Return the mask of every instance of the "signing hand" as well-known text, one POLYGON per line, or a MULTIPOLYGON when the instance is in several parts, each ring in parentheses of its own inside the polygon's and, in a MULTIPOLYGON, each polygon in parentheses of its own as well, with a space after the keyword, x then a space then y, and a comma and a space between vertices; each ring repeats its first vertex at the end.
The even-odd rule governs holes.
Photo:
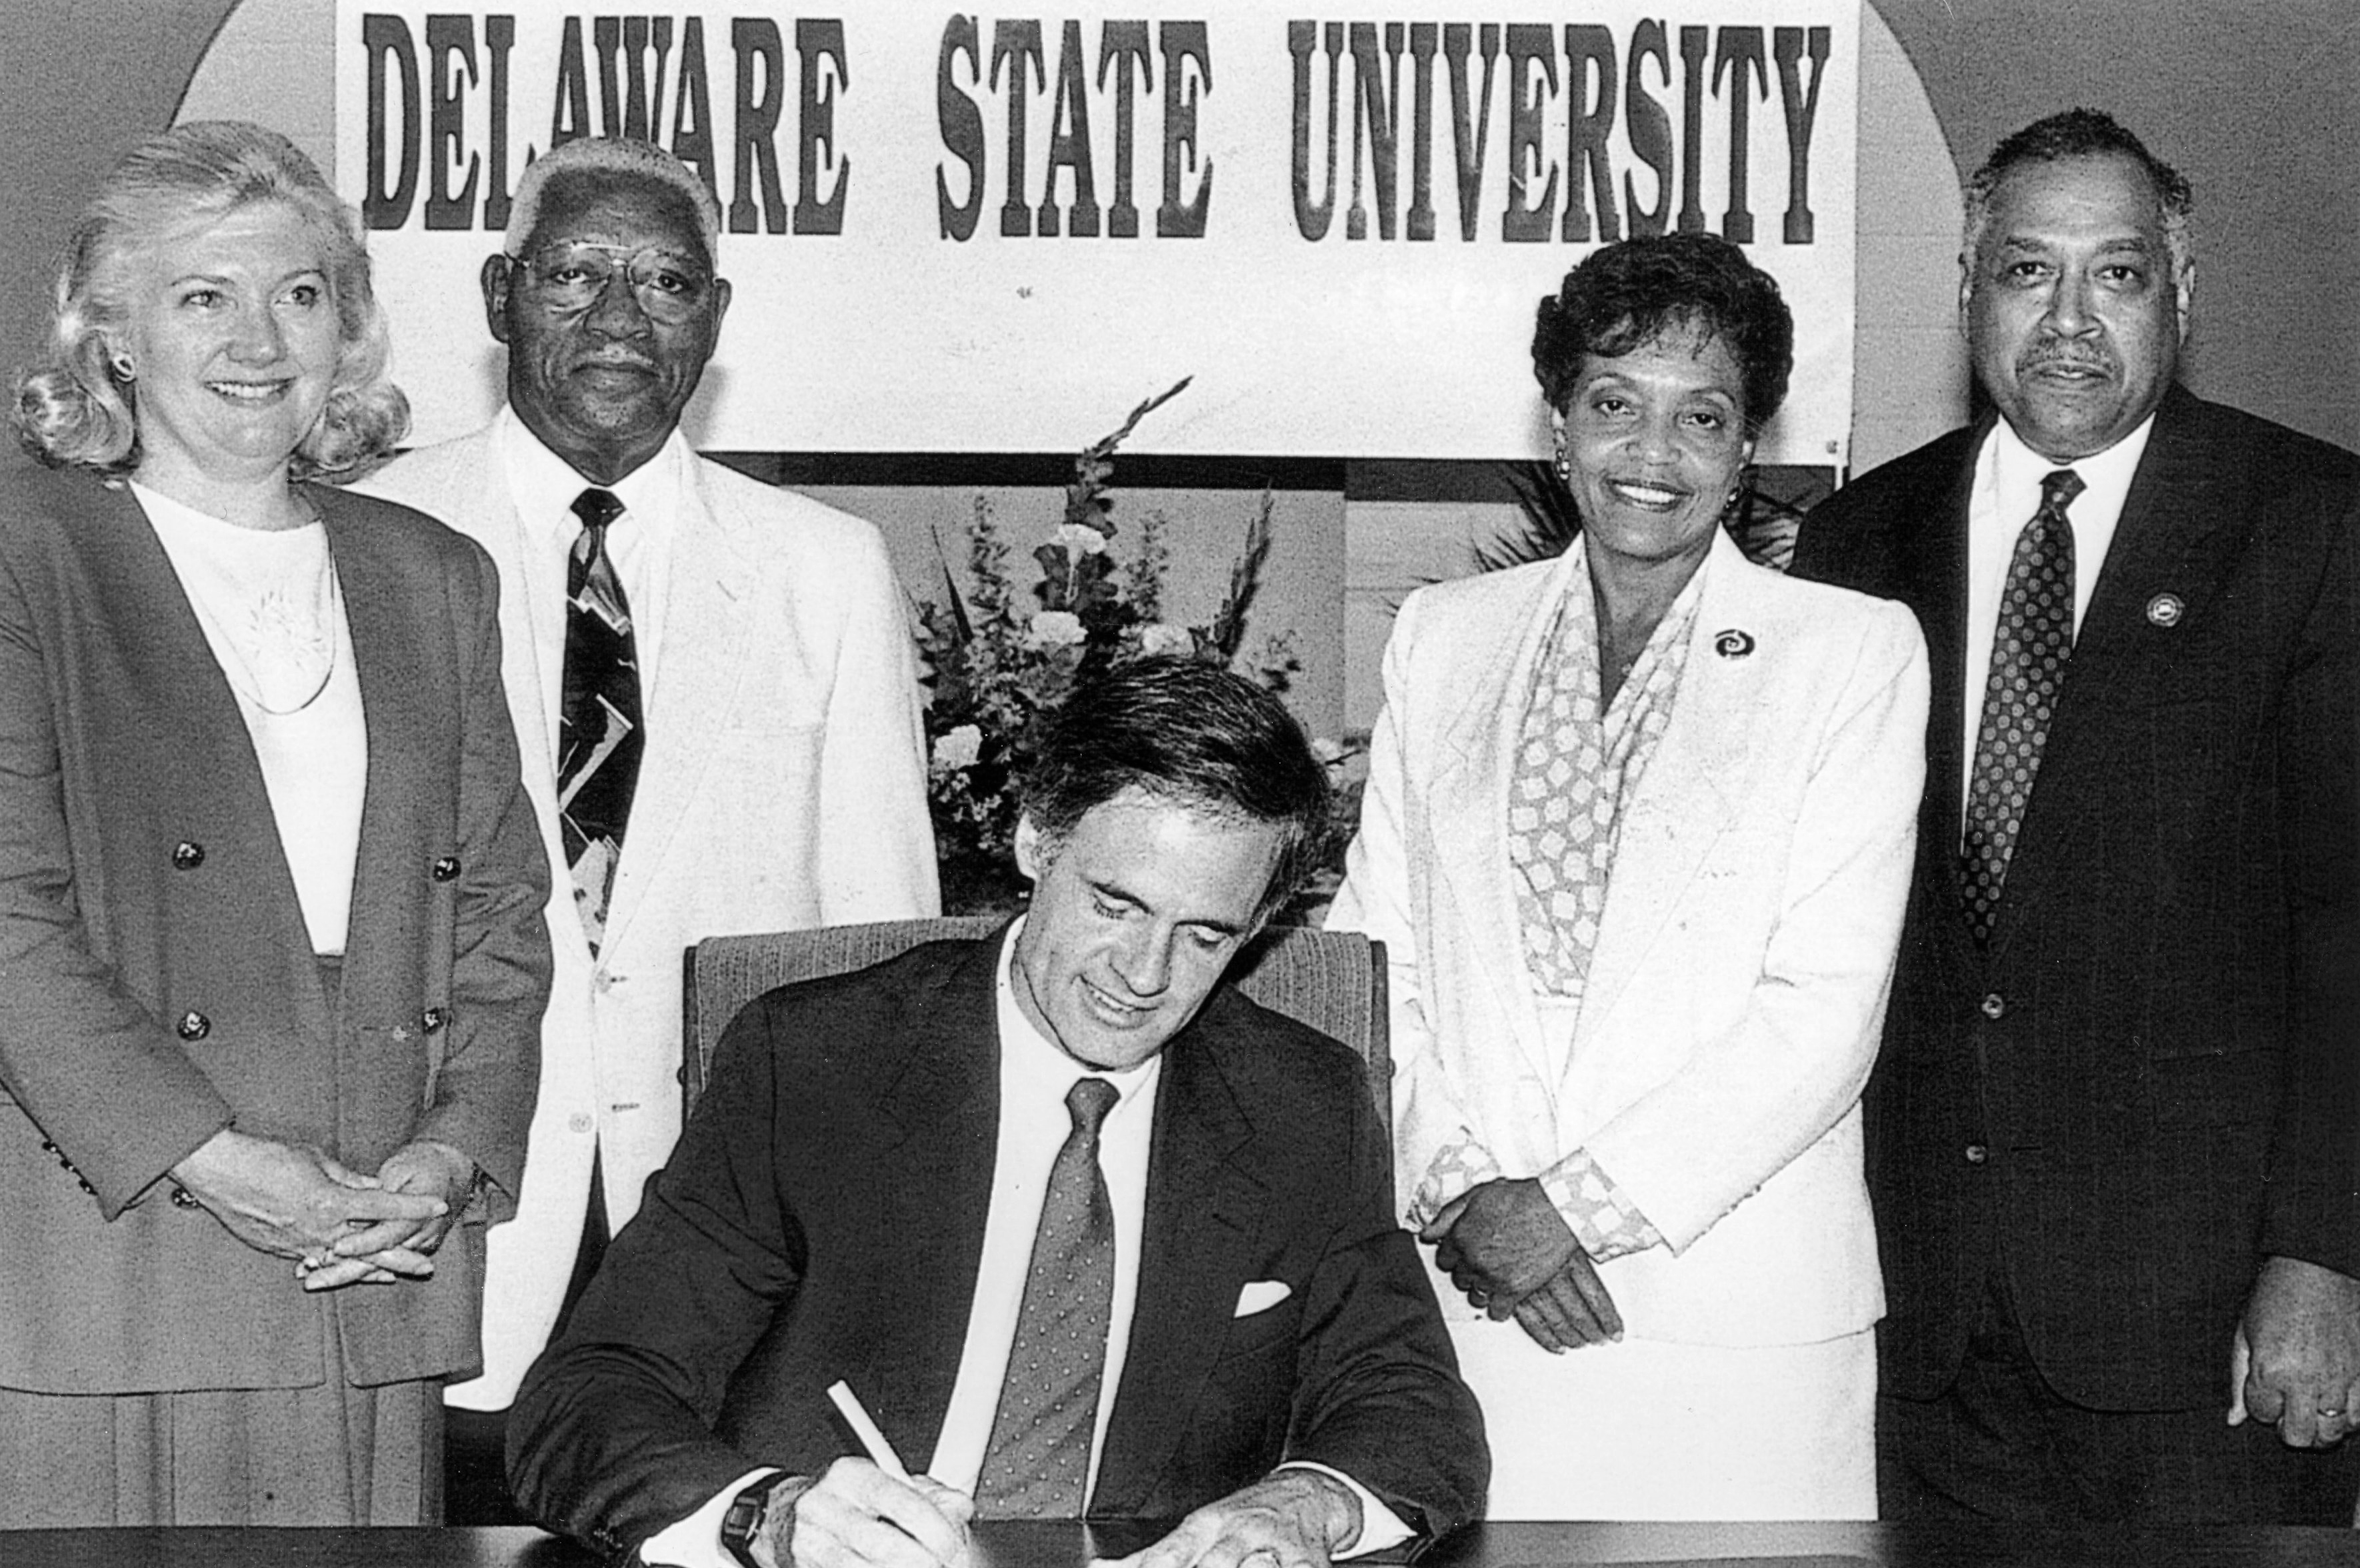
POLYGON ((407 1234, 445 1212, 448 1205, 435 1193, 387 1191, 377 1179, 354 1173, 317 1149, 298 1147, 224 1128, 172 1169, 172 1177, 241 1242, 262 1252, 298 1259, 326 1258, 338 1239, 352 1231, 386 1223, 398 1224, 407 1234))
POLYGON ((1513 1305, 1514 1320, 1535 1343, 1553 1353, 1621 1340, 1623 1329, 1618 1311, 1589 1257, 1578 1248, 1561 1271, 1513 1305))
POLYGON ((476 1170, 472 1160, 450 1145, 432 1140, 416 1140, 397 1150, 380 1166, 373 1184, 386 1191, 418 1194, 440 1200, 442 1210, 421 1222, 396 1217, 350 1231, 336 1241, 329 1257, 299 1264, 298 1272, 307 1291, 332 1290, 357 1282, 391 1283, 402 1278, 423 1279, 433 1274, 432 1255, 459 1216, 476 1170))
POLYGON ((1444 1207, 1420 1233, 1420 1240, 1437 1245, 1436 1262, 1476 1307, 1485 1309, 1495 1321, 1505 1321, 1522 1300, 1559 1274, 1580 1251, 1578 1242, 1535 1178, 1497 1179, 1477 1185, 1444 1207))
POLYGON ((2228 1421, 2235 1426, 2248 1416, 2277 1426, 2281 1442, 2290 1447, 2329 1446, 2360 1427, 2360 1280, 2290 1257, 2266 1258, 2232 1347, 2232 1388, 2228 1421))
POLYGON ((1189 1514, 1171 1534, 1146 1549, 1111 1563, 1108 1568, 1238 1568, 1249 1559, 1265 1560, 1273 1568, 1328 1568, 1331 1553, 1358 1541, 1361 1526, 1360 1503, 1349 1489, 1332 1476, 1311 1469, 1284 1469, 1189 1514))
POLYGON ((971 1497, 923 1475, 902 1482, 863 1457, 838 1458, 786 1508, 772 1508, 753 1553, 769 1568, 963 1568, 968 1551, 967 1526, 975 1508, 971 1497))

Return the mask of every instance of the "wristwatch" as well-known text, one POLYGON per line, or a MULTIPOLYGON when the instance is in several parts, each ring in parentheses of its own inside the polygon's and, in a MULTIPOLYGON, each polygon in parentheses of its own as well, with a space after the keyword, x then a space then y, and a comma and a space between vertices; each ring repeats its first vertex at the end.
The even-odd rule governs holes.
MULTIPOLYGON (((774 1511, 789 1509, 810 1485, 810 1479, 773 1472, 755 1481, 738 1493, 728 1507, 718 1528, 721 1543, 744 1568, 763 1568, 754 1552, 755 1543, 761 1538, 774 1511)), ((782 1558, 778 1568, 791 1568, 782 1558)))

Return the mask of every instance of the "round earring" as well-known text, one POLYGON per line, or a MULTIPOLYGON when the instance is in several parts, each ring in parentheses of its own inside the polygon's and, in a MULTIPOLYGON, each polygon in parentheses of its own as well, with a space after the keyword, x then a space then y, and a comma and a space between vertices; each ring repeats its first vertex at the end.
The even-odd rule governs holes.
POLYGON ((111 370, 117 380, 125 382, 136 381, 136 365, 127 354, 117 354, 112 356, 109 362, 111 370))

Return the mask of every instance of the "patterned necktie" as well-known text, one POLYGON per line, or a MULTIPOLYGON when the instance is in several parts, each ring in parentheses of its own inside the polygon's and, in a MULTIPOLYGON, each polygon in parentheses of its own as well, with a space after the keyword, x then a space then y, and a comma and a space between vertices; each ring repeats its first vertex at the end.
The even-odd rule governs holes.
POLYGON ((1961 852, 1965 911, 1978 943, 1989 940, 2012 852, 2031 791, 2073 643, 2074 544, 2066 507, 2085 486, 2074 471, 2063 468, 2043 477, 2041 504, 2017 538, 2003 593, 1966 803, 1961 852))
POLYGON ((1082 1513, 1108 1340, 1114 1280, 1115 1249, 1111 1204, 1098 1159, 1099 1127, 1119 1094, 1104 1078, 1085 1077, 1076 1082, 1065 1101, 1074 1124, 1051 1169, 1008 1366, 975 1494, 980 1517, 1076 1519, 1082 1513))
POLYGON ((598 950, 644 743, 632 622, 624 590, 606 547, 606 529, 626 509, 615 494, 594 486, 582 492, 571 507, 585 525, 569 559, 557 780, 563 842, 572 869, 582 923, 593 953, 598 950))

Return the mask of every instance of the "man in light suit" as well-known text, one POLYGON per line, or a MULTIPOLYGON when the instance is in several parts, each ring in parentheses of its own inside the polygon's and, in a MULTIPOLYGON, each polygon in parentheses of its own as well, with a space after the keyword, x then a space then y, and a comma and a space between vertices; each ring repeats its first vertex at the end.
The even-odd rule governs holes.
MULTIPOLYGON (((501 572, 505 683, 556 887, 548 909, 557 966, 544 1031, 541 1092, 517 1218, 490 1233, 484 1377, 449 1390, 454 1407, 499 1410, 556 1323, 578 1252, 628 1219, 679 1134, 683 948, 704 935, 933 914, 938 907, 912 645, 882 542, 869 525, 696 456, 677 426, 715 346, 731 289, 715 272, 719 208, 696 175, 649 143, 582 139, 542 155, 519 180, 504 251, 486 260, 480 278, 489 331, 508 348, 507 408, 482 431, 398 459, 369 487, 438 516, 486 548, 501 572), (638 757, 587 833, 585 801, 619 775, 578 769, 565 731, 570 638, 598 583, 585 559, 593 532, 614 579, 633 675, 613 733, 594 735, 595 762, 638 757), (593 531, 578 510, 603 495, 615 516, 593 531)), ((458 1421, 462 1467, 453 1509, 469 1518, 464 1449, 497 1441, 458 1421)))
POLYGON ((2355 1183, 2355 1057, 2360 1057, 2360 807, 2355 807, 2360 461, 2174 385, 2195 278, 2186 181, 2106 115, 2075 109, 2005 138, 1969 185, 1960 308, 1989 414, 1842 490, 1807 520, 1794 570, 1906 601, 1922 620, 1933 658, 1928 779, 1900 971, 1869 1099, 1869 1167, 1891 1303, 1881 1331, 1880 1497, 1887 1516, 2348 1522, 2351 1454, 2318 1455, 2360 1421, 2360 1200, 2355 1183))
POLYGON ((1016 926, 981 941, 933 943, 865 972, 774 990, 738 1015, 679 1150, 518 1399, 509 1465, 523 1504, 552 1527, 643 1562, 838 1567, 954 1563, 967 1516, 1187 1519, 1140 1558, 1142 1568, 1233 1563, 1257 1553, 1295 1568, 1448 1530, 1479 1507, 1488 1466, 1479 1411, 1459 1378, 1410 1239, 1389 1215, 1387 1151, 1358 1057, 1223 985, 1222 974, 1313 860, 1328 807, 1326 776, 1277 699, 1239 677, 1196 660, 1143 659, 1079 688, 1053 723, 1028 780, 1016 854, 1035 891, 1016 926), (910 1481, 862 1457, 824 1390, 841 1378, 868 1407, 893 1450, 931 1472, 910 1481))

